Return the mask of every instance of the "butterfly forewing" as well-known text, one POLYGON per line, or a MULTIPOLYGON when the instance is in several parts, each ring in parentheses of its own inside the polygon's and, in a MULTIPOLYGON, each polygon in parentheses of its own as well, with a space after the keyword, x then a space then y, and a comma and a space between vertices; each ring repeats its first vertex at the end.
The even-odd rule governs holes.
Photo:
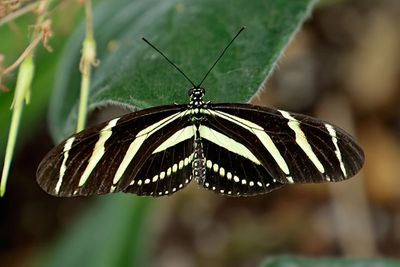
POLYGON ((245 104, 217 104, 210 107, 210 113, 214 121, 218 121, 220 129, 227 124, 231 128, 235 127, 236 134, 245 136, 246 142, 253 145, 249 146, 265 168, 276 180, 282 183, 298 183, 332 181, 340 181, 351 177, 358 172, 364 162, 364 155, 358 144, 344 131, 328 123, 303 115, 245 104))
POLYGON ((53 195, 62 196, 85 195, 102 194, 124 190, 131 182, 152 153, 152 147, 156 147, 186 124, 188 119, 184 116, 186 106, 173 105, 154 108, 136 112, 109 121, 92 128, 83 131, 70 137, 50 151, 40 165, 37 172, 37 179, 40 186, 47 192, 53 195))
POLYGON ((306 135, 312 148, 316 153, 325 163, 327 169, 326 173, 337 173, 337 175, 331 175, 332 181, 338 181, 347 179, 355 175, 362 167, 364 160, 364 154, 361 148, 351 136, 341 129, 329 123, 325 122, 299 114, 292 115, 303 123, 300 124, 301 128, 306 135))

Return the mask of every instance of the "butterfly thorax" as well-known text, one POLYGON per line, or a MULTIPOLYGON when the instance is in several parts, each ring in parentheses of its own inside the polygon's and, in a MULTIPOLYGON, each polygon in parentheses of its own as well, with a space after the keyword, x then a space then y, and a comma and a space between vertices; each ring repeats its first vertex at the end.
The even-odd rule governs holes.
POLYGON ((202 140, 199 133, 199 128, 205 118, 201 111, 205 109, 207 104, 203 100, 205 93, 204 88, 196 87, 192 87, 188 92, 190 100, 188 108, 191 112, 191 120, 196 129, 196 132, 193 147, 192 175, 192 178, 196 180, 200 184, 204 184, 206 176, 206 161, 204 153, 202 140))
POLYGON ((207 103, 204 102, 203 99, 205 92, 204 88, 198 87, 192 87, 188 92, 188 96, 189 94, 190 101, 187 107, 190 115, 190 119, 193 124, 198 130, 198 126, 206 119, 202 111, 207 108, 207 103))

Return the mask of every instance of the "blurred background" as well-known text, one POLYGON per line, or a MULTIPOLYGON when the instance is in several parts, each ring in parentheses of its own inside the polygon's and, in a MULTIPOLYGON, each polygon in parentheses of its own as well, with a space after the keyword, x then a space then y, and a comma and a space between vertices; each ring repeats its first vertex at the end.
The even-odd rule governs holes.
MULTIPOLYGON (((268 256, 285 254, 315 257, 357 257, 362 258, 381 257, 400 258, 400 41, 400 0, 345 0, 340 1, 322 1, 288 47, 263 91, 250 101, 256 103, 308 114, 330 121, 354 134, 364 149, 367 161, 360 174, 348 181, 336 184, 292 185, 263 196, 247 198, 226 198, 200 189, 194 183, 185 190, 170 197, 154 200, 133 200, 133 195, 116 200, 114 196, 101 197, 132 208, 132 214, 120 214, 117 207, 102 206, 97 198, 60 199, 49 196, 38 187, 35 180, 36 169, 41 159, 53 146, 46 124, 47 103, 51 88, 41 90, 43 104, 33 110, 27 109, 19 139, 5 198, 0 199, 0 266, 67 266, 60 263, 68 257, 76 257, 76 263, 89 255, 82 252, 88 247, 99 246, 102 241, 108 244, 101 253, 113 253, 114 258, 136 253, 142 258, 151 260, 138 266, 255 266, 268 256), (110 228, 131 229, 108 238, 105 233, 110 228), (101 217, 104 209, 115 211, 116 217, 101 217), (104 221, 104 225, 97 228, 91 226, 90 221, 104 221), (120 226, 119 218, 126 218, 126 226, 120 226), (36 124, 32 125, 25 121, 33 118, 36 124)), ((68 36, 82 17, 82 7, 78 1, 67 1, 57 12, 69 15, 57 20, 57 38, 51 41, 54 59, 45 60, 37 71, 48 71, 38 83, 47 83, 54 72, 56 57, 68 36)), ((13 23, 8 23, 0 28, 0 66, 6 66, 25 44, 18 41, 26 30, 13 23), (11 43, 2 37, 11 36, 8 32, 13 32, 15 40, 11 43)), ((0 6, 0 18, 14 11, 9 1, 1 1, 0 6)), ((1 105, 7 105, 6 111, 11 103, 12 93, 0 92, 1 105)), ((113 266, 126 266, 121 259, 113 259, 113 266)), ((2 113, 0 117, 4 121, 9 118, 10 113, 2 113)), ((8 128, 0 128, 1 136, 6 136, 8 128)), ((40 52, 38 58, 45 57, 45 52, 40 52)), ((14 82, 12 76, 5 84, 14 82)))

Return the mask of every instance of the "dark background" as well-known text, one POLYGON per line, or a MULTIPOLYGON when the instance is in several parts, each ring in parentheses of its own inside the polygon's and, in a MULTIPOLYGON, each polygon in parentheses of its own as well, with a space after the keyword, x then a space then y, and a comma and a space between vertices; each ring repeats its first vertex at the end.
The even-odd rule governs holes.
MULTIPOLYGON (((154 204, 155 253, 152 259, 155 266, 253 266, 269 255, 291 254, 315 257, 325 256, 344 257, 387 257, 400 258, 400 64, 400 0, 353 0, 349 1, 327 1, 319 5, 285 52, 264 91, 251 101, 261 105, 269 105, 318 117, 330 121, 354 134, 364 149, 366 156, 366 163, 360 174, 348 181, 336 184, 298 185, 289 186, 264 196, 235 199, 219 196, 198 188, 194 183, 186 190, 173 196, 160 199, 154 204)), ((92 202, 94 198, 64 199, 54 198, 41 191, 34 179, 37 166, 43 156, 53 145, 45 124, 46 119, 43 115, 43 123, 31 129, 20 138, 9 181, 6 198, 0 199, 0 266, 26 266, 54 244, 58 238, 69 230, 92 202)))

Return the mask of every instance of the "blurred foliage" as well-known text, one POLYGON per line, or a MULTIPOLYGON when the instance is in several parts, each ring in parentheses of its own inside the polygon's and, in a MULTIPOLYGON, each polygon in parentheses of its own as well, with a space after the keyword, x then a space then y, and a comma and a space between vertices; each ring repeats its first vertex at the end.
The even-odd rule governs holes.
POLYGON ((49 249, 44 257, 37 266, 44 267, 96 266, 97 267, 120 266, 150 266, 149 258, 152 252, 149 248, 152 242, 149 230, 149 225, 151 225, 151 216, 149 216, 149 201, 143 198, 135 199, 128 195, 120 196, 112 195, 114 196, 106 196, 99 200, 93 205, 89 211, 80 218, 79 222, 51 248, 49 249))
POLYGON ((300 257, 284 256, 279 256, 277 257, 270 257, 262 264, 259 266, 266 267, 396 267, 400 266, 400 261, 391 260, 383 259, 348 259, 326 258, 316 259, 300 257))

